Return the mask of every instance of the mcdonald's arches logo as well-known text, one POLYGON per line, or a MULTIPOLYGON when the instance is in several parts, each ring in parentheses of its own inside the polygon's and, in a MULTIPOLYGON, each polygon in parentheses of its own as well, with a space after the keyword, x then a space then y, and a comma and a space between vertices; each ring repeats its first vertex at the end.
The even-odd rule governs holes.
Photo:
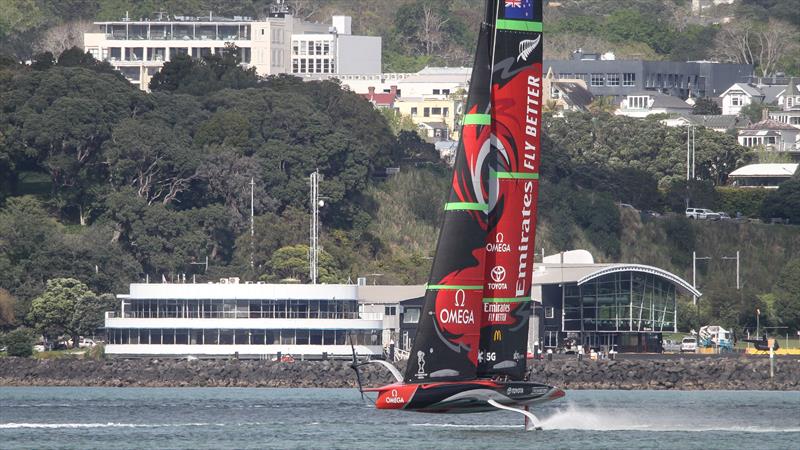
POLYGON ((502 334, 501 330, 494 330, 493 336, 492 338, 493 342, 497 342, 502 340, 502 334))

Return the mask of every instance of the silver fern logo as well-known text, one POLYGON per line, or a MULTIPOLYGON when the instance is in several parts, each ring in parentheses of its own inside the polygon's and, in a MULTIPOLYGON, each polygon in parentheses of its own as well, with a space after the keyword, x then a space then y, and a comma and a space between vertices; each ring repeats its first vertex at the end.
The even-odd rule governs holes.
POLYGON ((534 39, 526 39, 521 41, 519 45, 519 53, 517 61, 523 60, 527 61, 527 60, 530 55, 536 48, 539 44, 541 39, 541 35, 534 39))

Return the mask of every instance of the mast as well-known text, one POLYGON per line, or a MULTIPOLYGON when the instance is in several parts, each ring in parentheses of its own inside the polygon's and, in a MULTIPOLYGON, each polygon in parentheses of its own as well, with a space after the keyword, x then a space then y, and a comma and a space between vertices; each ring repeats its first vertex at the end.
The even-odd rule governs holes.
POLYGON ((451 188, 446 205, 420 320, 404 378, 407 383, 419 383, 437 381, 469 380, 476 377, 483 291, 484 261, 487 228, 488 192, 487 186, 491 128, 490 105, 491 35, 496 0, 488 0, 485 17, 480 29, 461 135, 455 160, 451 188))
POLYGON ((492 63, 491 110, 492 147, 490 157, 488 230, 486 247, 478 376, 506 375, 519 380, 525 376, 529 318, 531 314, 531 292, 539 178, 541 120, 542 58, 542 2, 532 0, 494 1, 497 12, 495 16, 492 63))

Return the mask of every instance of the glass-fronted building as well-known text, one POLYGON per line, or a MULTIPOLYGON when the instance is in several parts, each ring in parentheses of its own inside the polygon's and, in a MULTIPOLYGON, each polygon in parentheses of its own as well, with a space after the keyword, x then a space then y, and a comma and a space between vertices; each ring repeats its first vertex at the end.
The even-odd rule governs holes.
POLYGON ((578 344, 593 348, 614 348, 619 351, 661 352, 662 332, 677 332, 677 295, 701 296, 700 292, 684 280, 668 271, 651 266, 636 264, 596 264, 592 262, 576 263, 546 263, 539 265, 534 275, 534 300, 538 300, 535 310, 534 326, 538 329, 534 332, 542 348, 557 348, 563 346, 565 339, 573 340, 578 344))
POLYGON ((382 335, 383 317, 382 313, 365 312, 359 306, 357 285, 302 285, 238 284, 235 279, 223 283, 195 284, 131 284, 129 294, 119 295, 121 306, 119 313, 107 312, 105 324, 107 335, 106 353, 116 355, 228 356, 237 354, 241 357, 273 358, 279 354, 305 358, 347 356, 351 354, 350 339, 360 355, 380 355, 383 351, 382 335))

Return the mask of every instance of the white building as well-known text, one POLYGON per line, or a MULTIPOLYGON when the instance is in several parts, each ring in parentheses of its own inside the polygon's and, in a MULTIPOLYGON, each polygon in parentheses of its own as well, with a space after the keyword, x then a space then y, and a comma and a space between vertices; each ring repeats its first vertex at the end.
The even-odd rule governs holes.
POLYGON ((286 73, 324 77, 346 73, 377 74, 381 71, 381 37, 357 36, 351 34, 351 18, 347 16, 333 16, 331 24, 310 23, 295 18, 285 10, 274 10, 268 17, 256 20, 249 17, 238 16, 231 18, 216 17, 211 14, 206 17, 179 16, 168 18, 95 22, 98 31, 84 34, 84 49, 97 59, 107 61, 133 83, 145 91, 152 76, 159 71, 163 64, 179 54, 187 54, 197 58, 221 52, 229 43, 241 48, 241 62, 243 66, 255 68, 257 73, 262 76, 286 73))
POLYGON ((730 184, 737 187, 760 188, 766 188, 777 189, 780 184, 788 180, 797 172, 798 164, 794 163, 767 163, 763 164, 750 164, 737 169, 729 174, 730 184))
POLYGON ((618 108, 615 112, 616 115, 622 115, 630 117, 641 118, 654 114, 691 114, 692 106, 679 98, 651 91, 642 91, 644 92, 634 93, 624 96, 618 108))
POLYGON ((226 356, 269 358, 279 355, 292 355, 296 358, 344 357, 351 354, 350 341, 351 335, 358 355, 380 355, 384 352, 382 338, 384 311, 359 312, 359 285, 312 285, 240 284, 233 279, 234 283, 182 284, 130 284, 130 293, 117 296, 121 301, 121 314, 107 313, 105 323, 107 338, 106 353, 113 355, 226 356))
POLYGON ((798 144, 798 139, 800 136, 800 128, 795 127, 772 119, 766 119, 739 130, 737 139, 740 145, 751 148, 760 148, 771 151, 790 152, 795 152, 800 151, 798 144))

